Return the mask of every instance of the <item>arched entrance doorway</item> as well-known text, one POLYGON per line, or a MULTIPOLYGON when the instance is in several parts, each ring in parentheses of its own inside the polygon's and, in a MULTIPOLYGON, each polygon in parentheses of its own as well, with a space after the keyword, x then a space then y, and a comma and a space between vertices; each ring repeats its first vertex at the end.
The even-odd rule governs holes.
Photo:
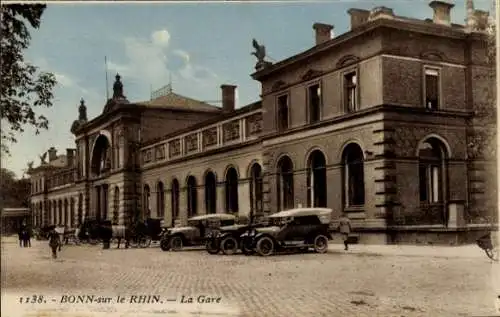
POLYGON ((217 188, 216 177, 214 173, 210 171, 205 175, 205 205, 207 214, 212 214, 216 213, 216 194, 217 188))
POLYGON ((327 207, 327 192, 326 169, 326 160, 324 154, 319 150, 315 150, 310 154, 308 159, 307 180, 307 189, 308 187, 307 196, 308 207, 327 207))
POLYGON ((283 156, 279 161, 277 165, 277 203, 278 211, 289 209, 293 208, 294 204, 293 164, 292 160, 287 156, 283 156))
POLYGON ((232 167, 227 170, 226 177, 225 195, 226 197, 226 213, 238 213, 239 208, 238 203, 238 175, 236 169, 232 167))
POLYGON ((173 228, 175 225, 175 220, 178 218, 180 206, 179 205, 179 198, 180 190, 179 183, 177 179, 173 179, 171 185, 171 205, 172 211, 171 209, 172 218, 172 222, 171 224, 173 228))

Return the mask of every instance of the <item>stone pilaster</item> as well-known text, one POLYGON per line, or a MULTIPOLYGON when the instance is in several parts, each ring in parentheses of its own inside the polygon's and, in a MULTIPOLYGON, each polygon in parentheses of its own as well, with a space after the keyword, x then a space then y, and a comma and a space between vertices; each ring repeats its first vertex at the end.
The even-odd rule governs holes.
POLYGON ((179 195, 179 215, 177 219, 179 220, 179 224, 182 225, 186 225, 187 223, 188 216, 187 211, 187 192, 186 188, 181 188, 179 195))
POLYGON ((173 226, 173 222, 172 207, 172 194, 171 190, 166 190, 165 193, 165 211, 164 220, 165 226, 173 226))
POLYGON ((221 184, 217 184, 216 193, 216 213, 226 213, 226 208, 225 189, 225 183, 219 183, 221 184))
POLYGON ((250 213, 251 204, 250 195, 250 184, 249 180, 243 180, 245 181, 240 181, 238 185, 238 205, 239 213, 238 211, 239 216, 249 217, 250 213))

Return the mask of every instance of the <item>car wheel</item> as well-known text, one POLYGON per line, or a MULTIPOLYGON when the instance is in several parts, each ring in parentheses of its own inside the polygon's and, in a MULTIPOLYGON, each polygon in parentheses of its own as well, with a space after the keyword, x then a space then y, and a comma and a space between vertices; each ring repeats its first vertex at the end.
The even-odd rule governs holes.
POLYGON ((169 239, 162 239, 160 242, 160 247, 162 251, 166 251, 170 250, 170 243, 169 239))
POLYGON ((271 255, 274 251, 274 244, 273 240, 269 237, 262 237, 257 241, 256 246, 256 250, 259 255, 263 256, 267 256, 271 255))
POLYGON ((210 240, 206 242, 206 249, 208 253, 214 255, 214 254, 218 254, 220 250, 220 248, 216 241, 214 240, 210 240))
POLYGON ((222 251, 225 255, 232 255, 237 252, 238 248, 238 241, 233 237, 229 236, 229 237, 224 238, 221 243, 221 247, 222 251))
POLYGON ((175 236, 170 239, 170 246, 173 251, 177 251, 183 248, 183 242, 181 237, 179 236, 175 236))
POLYGON ((315 237, 314 242, 314 250, 318 253, 323 253, 327 252, 328 248, 328 239, 326 236, 322 235, 319 235, 315 237))

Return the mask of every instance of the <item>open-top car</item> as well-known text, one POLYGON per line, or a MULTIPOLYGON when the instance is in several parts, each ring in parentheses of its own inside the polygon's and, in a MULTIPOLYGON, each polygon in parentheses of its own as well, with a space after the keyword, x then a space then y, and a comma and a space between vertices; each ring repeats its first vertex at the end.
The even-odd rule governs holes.
POLYGON ((170 228, 163 234, 160 242, 160 246, 163 251, 174 250, 174 251, 182 249, 185 246, 200 246, 206 244, 206 237, 214 230, 216 230, 223 226, 234 225, 236 220, 235 216, 231 214, 207 214, 193 217, 188 219, 187 226, 170 228))
POLYGON ((329 229, 332 213, 332 209, 324 208, 297 208, 279 212, 268 217, 269 222, 267 226, 257 227, 241 235, 243 245, 242 249, 249 250, 253 250, 262 256, 267 256, 273 254, 274 252, 288 249, 305 250, 312 248, 319 253, 325 253, 328 249, 328 241, 332 239, 329 229))

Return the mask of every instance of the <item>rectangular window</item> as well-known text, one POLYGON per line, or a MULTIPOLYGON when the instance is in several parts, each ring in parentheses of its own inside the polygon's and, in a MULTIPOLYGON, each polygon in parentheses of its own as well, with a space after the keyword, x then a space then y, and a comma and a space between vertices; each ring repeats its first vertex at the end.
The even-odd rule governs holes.
POLYGON ((439 105, 439 70, 435 69, 425 69, 425 108, 433 110, 438 109, 439 105))
POLYGON ((320 114, 321 106, 321 89, 319 84, 311 85, 308 89, 308 94, 309 116, 309 123, 314 123, 319 121, 321 113, 320 114))
POLYGON ((358 110, 357 93, 357 76, 356 72, 350 72, 350 73, 344 75, 344 87, 345 85, 344 94, 345 106, 348 112, 352 112, 358 110))
POLYGON ((279 131, 283 131, 289 128, 289 106, 288 95, 283 95, 279 97, 278 98, 278 127, 279 131))

